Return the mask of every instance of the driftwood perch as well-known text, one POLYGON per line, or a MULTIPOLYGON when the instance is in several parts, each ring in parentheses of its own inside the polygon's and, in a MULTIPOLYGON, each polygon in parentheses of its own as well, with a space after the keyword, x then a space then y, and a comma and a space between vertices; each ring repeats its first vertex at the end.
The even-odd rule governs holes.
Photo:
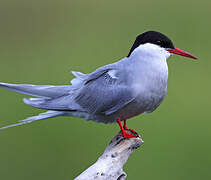
POLYGON ((143 141, 139 135, 135 138, 124 139, 122 136, 121 132, 120 132, 113 138, 107 147, 103 154, 96 162, 77 177, 76 176, 75 180, 125 180, 127 175, 126 174, 123 170, 123 167, 126 162, 134 150, 141 146, 144 142, 143 141))

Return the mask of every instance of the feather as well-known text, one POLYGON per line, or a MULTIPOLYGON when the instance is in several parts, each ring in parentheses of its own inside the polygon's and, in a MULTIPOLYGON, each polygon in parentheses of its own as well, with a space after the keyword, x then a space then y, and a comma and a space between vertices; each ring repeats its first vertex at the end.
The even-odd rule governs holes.
POLYGON ((32 96, 39 97, 47 97, 51 98, 54 97, 58 97, 70 91, 70 86, 58 86, 44 85, 40 85, 22 84, 14 84, 4 83, 0 82, 0 86, 7 89, 20 93, 32 96))
POLYGON ((5 128, 13 127, 21 125, 30 123, 35 121, 42 120, 58 116, 60 116, 64 115, 64 112, 52 111, 46 111, 48 112, 38 114, 37 116, 33 116, 23 120, 21 120, 17 123, 1 127, 0 130, 7 129, 5 128))
POLYGON ((111 67, 106 68, 105 67, 99 71, 99 70, 94 73, 90 75, 92 77, 88 77, 86 82, 84 86, 82 87, 81 87, 80 91, 75 98, 75 102, 78 104, 89 113, 94 114, 102 113, 107 114, 111 114, 117 111, 124 106, 133 100, 134 100, 135 97, 133 93, 127 84, 127 81, 122 81, 122 78, 124 78, 124 76, 122 72, 111 68, 111 67), (113 76, 115 73, 115 77, 111 77, 111 73, 113 76))

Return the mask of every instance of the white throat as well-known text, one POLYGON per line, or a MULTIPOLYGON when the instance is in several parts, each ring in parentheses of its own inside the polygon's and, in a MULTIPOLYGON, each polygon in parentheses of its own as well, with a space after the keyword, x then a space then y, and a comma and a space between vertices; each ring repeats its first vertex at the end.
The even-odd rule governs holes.
POLYGON ((168 70, 167 61, 166 61, 171 54, 164 48, 160 47, 160 46, 148 43, 147 44, 141 45, 133 51, 129 57, 128 58, 128 63, 129 61, 131 65, 132 63, 133 72, 134 80, 135 81, 137 81, 136 84, 140 84, 140 88, 147 87, 146 89, 154 91, 153 89, 158 89, 157 91, 165 89, 165 88, 167 84, 168 74, 168 70))
POLYGON ((151 109, 155 109, 161 102, 164 98, 166 94, 167 87, 168 73, 167 59, 170 55, 170 53, 163 48, 153 44, 147 43, 148 44, 141 45, 133 51, 129 57, 128 58, 128 62, 132 63, 131 64, 132 78, 131 78, 135 88, 135 93, 139 95, 140 93, 140 102, 142 102, 144 98, 149 98, 153 99, 154 103, 155 103, 153 108, 151 109))

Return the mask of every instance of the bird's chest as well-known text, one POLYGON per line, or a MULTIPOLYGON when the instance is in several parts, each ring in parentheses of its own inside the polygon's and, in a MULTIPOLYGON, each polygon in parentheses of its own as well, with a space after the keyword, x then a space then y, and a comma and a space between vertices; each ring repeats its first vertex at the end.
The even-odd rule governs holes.
POLYGON ((149 112, 151 112, 157 108, 163 100, 165 98, 167 89, 168 72, 168 68, 166 63, 156 63, 152 65, 146 65, 143 70, 142 66, 140 69, 142 69, 141 70, 135 81, 134 86, 134 91, 136 95, 136 104, 138 107, 140 111, 149 112))

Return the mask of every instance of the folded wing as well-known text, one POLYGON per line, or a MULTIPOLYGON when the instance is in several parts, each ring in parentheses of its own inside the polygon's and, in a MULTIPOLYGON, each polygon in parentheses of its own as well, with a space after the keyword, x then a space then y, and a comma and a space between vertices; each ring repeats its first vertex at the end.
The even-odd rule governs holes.
POLYGON ((71 81, 72 85, 62 86, 38 85, 18 84, 14 84, 0 83, 0 86, 17 92, 36 97, 34 98, 24 98, 24 102, 29 105, 39 108, 44 109, 60 111, 80 111, 85 112, 91 114, 102 114, 109 115, 117 111, 135 99, 134 95, 131 90, 130 86, 126 80, 124 76, 124 72, 120 70, 117 66, 112 64, 100 68, 93 72, 89 74, 85 74, 78 72, 72 72, 77 77, 71 81))
POLYGON ((122 72, 117 68, 113 68, 109 67, 106 69, 102 69, 102 70, 92 74, 85 83, 83 87, 82 86, 75 98, 75 102, 78 104, 89 113, 94 114, 105 113, 103 114, 109 115, 117 111, 135 99, 135 97, 131 90, 131 89, 128 83, 124 77, 124 72, 122 72))

